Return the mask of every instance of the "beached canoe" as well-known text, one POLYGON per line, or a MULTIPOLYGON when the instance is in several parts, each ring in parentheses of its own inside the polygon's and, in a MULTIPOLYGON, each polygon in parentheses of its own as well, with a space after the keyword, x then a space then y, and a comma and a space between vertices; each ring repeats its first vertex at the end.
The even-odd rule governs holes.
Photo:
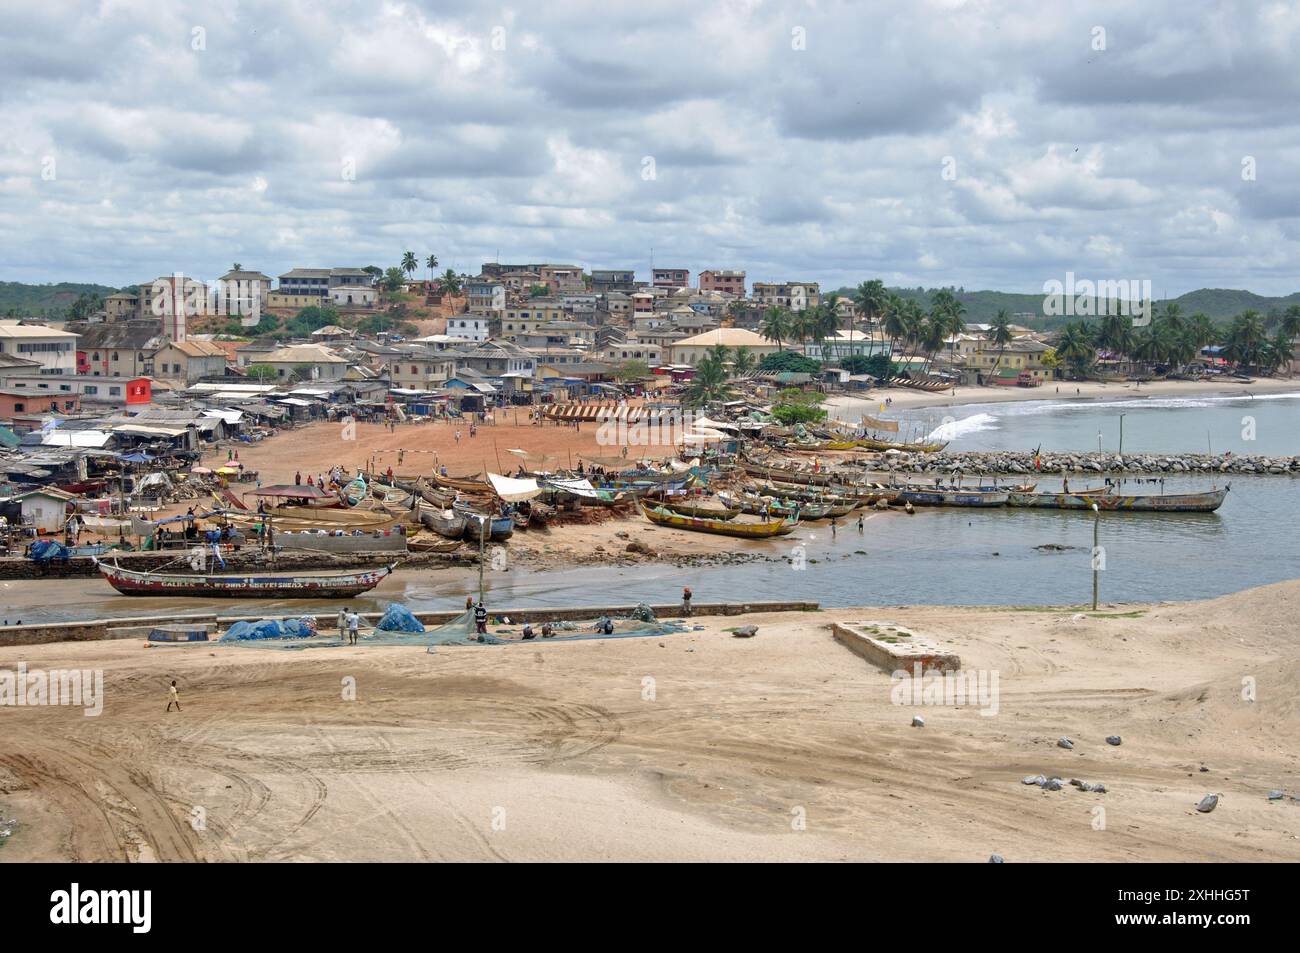
POLYGON ((330 573, 296 573, 247 575, 225 574, 186 574, 138 571, 121 568, 115 561, 110 565, 96 557, 95 562, 99 571, 119 593, 134 596, 162 596, 216 598, 350 598, 375 588, 394 568, 392 564, 368 570, 330 573))
POLYGON ((931 489, 901 490, 898 494, 898 501, 904 504, 910 503, 916 506, 997 507, 1007 505, 1010 495, 1009 491, 971 491, 942 489, 931 489))
POLYGON ((729 494, 723 493, 718 495, 728 506, 736 508, 747 514, 764 516, 769 519, 774 516, 805 521, 813 521, 828 518, 830 507, 823 504, 808 503, 800 500, 790 500, 746 494, 729 494))
POLYGON ((658 505, 673 512, 688 516, 716 519, 729 520, 733 519, 742 512, 739 508, 735 508, 725 505, 711 504, 668 499, 669 500, 655 501, 658 505))
POLYGON ((771 538, 788 534, 798 526, 798 521, 782 519, 752 523, 707 519, 682 515, 641 501, 640 507, 645 516, 653 523, 674 528, 725 536, 755 539, 771 538))
POLYGON ((1201 493, 1137 495, 1070 493, 1012 493, 1008 501, 1010 506, 1074 510, 1091 510, 1094 503, 1100 511, 1147 512, 1213 512, 1221 506, 1229 489, 1225 488, 1201 493))
POLYGON ((480 540, 484 521, 488 522, 487 540, 493 542, 502 542, 513 536, 514 526, 513 519, 509 516, 493 516, 475 509, 463 501, 458 501, 453 504, 453 511, 466 519, 464 535, 467 540, 476 541, 480 540))
POLYGON ((459 540, 465 533, 467 520, 465 516, 452 509, 445 509, 436 505, 421 501, 417 503, 416 514, 421 524, 428 529, 447 539, 459 540))

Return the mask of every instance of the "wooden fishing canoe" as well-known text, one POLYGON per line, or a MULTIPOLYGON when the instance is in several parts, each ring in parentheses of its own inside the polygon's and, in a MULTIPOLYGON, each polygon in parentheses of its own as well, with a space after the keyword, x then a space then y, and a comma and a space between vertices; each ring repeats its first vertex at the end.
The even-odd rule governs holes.
POLYGON ((189 574, 146 572, 121 568, 116 562, 109 564, 96 557, 95 563, 99 571, 118 592, 132 596, 163 596, 213 598, 350 598, 373 589, 393 571, 393 564, 369 570, 329 573, 298 573, 247 575, 225 574, 189 574))
POLYGON ((1221 506, 1230 488, 1226 488, 1199 493, 1146 495, 1037 493, 1011 493, 1008 502, 1010 506, 1074 510, 1091 510, 1094 503, 1100 511, 1145 512, 1213 512, 1221 506))
POLYGON ((742 538, 757 539, 771 538, 788 534, 798 526, 797 521, 784 519, 753 523, 742 523, 733 521, 706 519, 682 515, 642 502, 638 503, 643 513, 651 522, 664 526, 698 532, 742 538))
POLYGON ((727 520, 733 519, 741 513, 740 509, 728 506, 708 505, 683 501, 669 500, 657 501, 657 505, 676 513, 694 517, 727 520))
POLYGON ((918 506, 1000 507, 1008 504, 1010 493, 1006 491, 969 491, 938 488, 940 489, 911 489, 900 491, 897 499, 904 504, 909 503, 918 506))

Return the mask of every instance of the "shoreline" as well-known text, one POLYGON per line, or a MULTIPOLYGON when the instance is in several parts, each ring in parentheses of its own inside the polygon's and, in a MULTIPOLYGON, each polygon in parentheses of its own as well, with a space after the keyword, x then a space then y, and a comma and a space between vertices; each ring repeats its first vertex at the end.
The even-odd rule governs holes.
POLYGON ((3 851, 9 861, 668 860, 934 860, 982 862, 994 851, 1011 861, 1299 861, 1293 744, 1300 717, 1288 688, 1300 672, 1292 620, 1300 610, 1299 579, 1210 600, 1117 606, 1095 613, 1069 607, 871 605, 829 610, 693 617, 688 631, 636 638, 482 646, 322 646, 307 653, 183 644, 142 652, 136 640, 0 648, 0 666, 102 671, 102 715, 86 718, 78 708, 16 707, 7 711, 7 749, 0 757, 0 812, 17 821, 3 851), (833 624, 895 625, 961 659, 961 671, 990 690, 957 703, 897 691, 898 679, 836 639, 833 624), (162 714, 172 678, 177 680, 185 711, 162 714), (1222 795, 1214 815, 1197 814, 1195 804, 1208 792, 1222 795), (182 821, 201 803, 210 823, 201 833, 182 821), (1035 775, 1067 779, 1059 791, 1023 782, 1035 775), (340 697, 340 678, 358 686, 354 697, 340 697), (752 639, 733 636, 744 625, 758 626, 752 639), (1076 790, 1071 777, 1107 790, 1076 790), (1243 699, 1241 685, 1248 674, 1255 692, 1243 699))
POLYGON ((955 407, 995 403, 1049 400, 1091 402, 1112 398, 1235 396, 1244 397, 1261 394, 1294 393, 1300 396, 1300 379, 1260 378, 1251 383, 1224 381, 1157 381, 1138 385, 1134 383, 1072 382, 1049 383, 1035 388, 992 386, 961 386, 940 395, 898 387, 876 389, 860 395, 836 395, 826 400, 834 418, 836 409, 861 407, 853 413, 879 414, 882 401, 889 397, 893 402, 883 411, 886 415, 896 409, 914 409, 934 407, 955 407))

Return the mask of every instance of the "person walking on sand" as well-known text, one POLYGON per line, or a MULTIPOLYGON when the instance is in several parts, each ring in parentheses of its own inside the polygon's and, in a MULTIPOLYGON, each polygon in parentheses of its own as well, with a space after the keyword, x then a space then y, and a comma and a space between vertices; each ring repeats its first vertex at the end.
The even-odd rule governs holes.
POLYGON ((177 686, 177 682, 172 679, 168 692, 169 698, 166 711, 170 712, 174 703, 178 712, 182 711, 180 703, 177 686))
POLYGON ((682 607, 683 615, 688 617, 692 615, 691 601, 692 599, 692 590, 688 587, 684 587, 682 595, 682 607))
POLYGON ((488 613, 481 601, 474 606, 474 615, 477 637, 478 642, 486 641, 488 613))
POLYGON ((458 429, 455 433, 455 443, 458 445, 461 439, 461 433, 458 429))
POLYGON ((864 517, 861 513, 858 518, 857 525, 857 529, 859 533, 864 533, 864 517))
POLYGON ((354 609, 349 609, 346 616, 346 620, 348 631, 348 645, 356 645, 358 640, 358 633, 360 622, 359 616, 354 609))

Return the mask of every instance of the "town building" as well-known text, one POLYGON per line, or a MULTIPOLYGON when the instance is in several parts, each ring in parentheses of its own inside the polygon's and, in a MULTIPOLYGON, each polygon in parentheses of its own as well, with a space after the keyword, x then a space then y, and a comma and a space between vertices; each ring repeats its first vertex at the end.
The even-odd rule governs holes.
POLYGON ((698 278, 699 291, 719 292, 740 297, 745 296, 746 272, 733 270, 706 270, 700 272, 698 278))
POLYGON ((654 268, 652 272, 652 287, 672 289, 689 287, 690 273, 689 269, 673 268, 654 268))
POLYGON ((7 354, 38 362, 41 374, 58 375, 75 375, 77 371, 77 334, 43 325, 32 325, 6 320, 0 322, 0 354, 7 354))
POLYGON ((734 350, 742 347, 757 359, 780 350, 775 343, 752 331, 739 328, 719 328, 679 340, 666 348, 667 363, 695 365, 719 345, 734 350))
POLYGON ((635 271, 630 269, 615 269, 611 270, 595 270, 591 271, 592 289, 598 293, 621 292, 630 293, 636 290, 635 271))
POLYGON ((804 311, 818 306, 821 302, 819 284, 815 282, 782 282, 778 283, 754 282, 752 297, 754 303, 761 307, 779 306, 792 311, 804 311))

